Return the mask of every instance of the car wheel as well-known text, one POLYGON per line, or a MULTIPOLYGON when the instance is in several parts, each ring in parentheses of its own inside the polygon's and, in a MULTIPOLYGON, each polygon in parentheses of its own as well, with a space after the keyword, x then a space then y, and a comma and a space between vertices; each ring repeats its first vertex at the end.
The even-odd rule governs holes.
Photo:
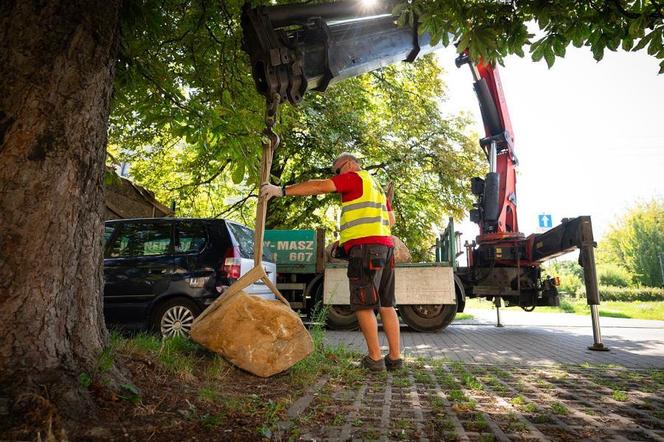
POLYGON ((157 307, 153 320, 154 328, 159 331, 163 337, 189 336, 193 322, 200 312, 199 307, 191 300, 184 298, 176 298, 168 301, 157 307))

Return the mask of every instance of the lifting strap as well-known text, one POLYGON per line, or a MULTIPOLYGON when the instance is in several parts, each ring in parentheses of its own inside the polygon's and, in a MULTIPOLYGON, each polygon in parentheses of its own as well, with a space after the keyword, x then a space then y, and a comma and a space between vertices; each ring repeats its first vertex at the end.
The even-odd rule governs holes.
MULTIPOLYGON (((257 281, 261 279, 280 301, 290 307, 289 303, 283 296, 267 275, 262 263, 264 244, 265 222, 268 199, 259 195, 256 211, 256 218, 254 238, 254 267, 242 276, 194 320, 198 322, 244 289, 257 281)), ((277 93, 271 99, 266 101, 266 110, 265 119, 266 127, 263 133, 260 184, 269 183, 270 173, 274 152, 278 146, 280 141, 279 137, 273 130, 280 98, 277 93)))

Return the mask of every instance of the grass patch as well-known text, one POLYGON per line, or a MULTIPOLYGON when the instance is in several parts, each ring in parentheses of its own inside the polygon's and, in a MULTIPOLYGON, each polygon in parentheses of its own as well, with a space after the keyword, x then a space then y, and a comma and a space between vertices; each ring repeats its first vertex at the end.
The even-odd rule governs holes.
POLYGON ((472 390, 478 391, 483 390, 483 386, 481 382, 476 379, 476 378, 469 374, 465 374, 463 377, 463 385, 472 390))
POLYGON ((289 371, 289 380, 292 385, 298 388, 304 388, 314 384, 322 375, 328 375, 332 378, 341 380, 348 384, 355 384, 364 381, 367 375, 365 370, 358 366, 356 362, 361 357, 358 353, 351 351, 342 345, 331 347, 324 347, 325 327, 325 320, 327 312, 327 307, 317 308, 313 316, 314 324, 309 331, 312 337, 314 345, 314 352, 303 360, 294 365, 289 371))
POLYGON ((552 422, 552 418, 549 415, 545 414, 539 414, 535 416, 532 419, 533 422, 539 424, 544 424, 552 422))
MULTIPOLYGON (((604 317, 635 319, 660 320, 664 317, 664 301, 654 301, 650 302, 638 301, 608 301, 600 303, 599 310, 599 316, 604 317)), ((590 315, 590 310, 585 299, 570 299, 566 300, 561 300, 561 307, 538 307, 535 311, 558 313, 562 312, 573 313, 579 315, 590 315)))
POLYGON ((559 402, 553 402, 550 407, 552 412, 555 414, 560 415, 565 415, 569 414, 569 409, 563 404, 559 402))
POLYGON ((482 298, 467 298, 465 306, 466 309, 490 309, 494 308, 493 302, 486 300, 482 298))
POLYGON ((424 372, 418 372, 415 372, 414 377, 416 383, 424 384, 425 385, 429 385, 433 384, 433 380, 429 374, 424 372))
POLYGON ((174 338, 163 339, 158 354, 159 361, 168 369, 172 372, 182 376, 189 377, 193 376, 193 373, 202 355, 196 353, 203 350, 194 342, 187 338, 181 337, 172 337, 174 338))
MULTIPOLYGON (((607 301, 601 303, 599 307, 599 314, 603 317, 607 317, 637 319, 660 320, 664 317, 664 301, 607 301)), ((537 307, 535 311, 543 313, 568 313, 582 315, 590 315, 590 310, 585 299, 567 298, 562 298, 559 307, 537 307)), ((466 308, 475 309, 490 309, 494 308, 493 303, 482 299, 475 298, 466 300, 466 308)))
POLYGON ((199 389, 198 395, 200 399, 212 402, 217 401, 219 398, 219 394, 217 390, 210 388, 206 388, 199 389))
POLYGON ((406 430, 411 429, 412 422, 406 419, 401 418, 394 421, 394 424, 395 428, 406 430))
POLYGON ((467 423, 468 427, 474 431, 480 432, 489 428, 488 423, 486 418, 484 414, 478 413, 472 418, 470 422, 467 423))
POLYGON ((448 390, 458 389, 458 384, 451 374, 448 373, 445 369, 441 367, 437 367, 434 371, 436 377, 441 387, 448 390))
POLYGON ((448 397, 450 401, 457 403, 462 402, 467 400, 467 398, 463 393, 461 390, 453 390, 448 393, 448 397))
POLYGON ((457 313, 454 320, 456 321, 465 320, 470 320, 474 319, 474 315, 467 313, 463 312, 465 313, 457 313))
POLYGON ((561 300, 560 303, 559 309, 564 312, 567 313, 574 313, 575 311, 575 307, 569 301, 565 300, 561 300))
POLYGON ((510 401, 514 406, 523 411, 529 413, 535 413, 537 410, 537 406, 533 403, 526 400, 523 396, 519 395, 514 398, 510 401))
POLYGON ((399 377, 393 379, 393 385, 400 388, 407 388, 412 386, 412 384, 410 380, 406 377, 399 377))
POLYGON ((611 395, 612 399, 616 401, 623 402, 627 401, 628 399, 628 395, 625 391, 619 390, 614 390, 611 395))
POLYGON ((522 396, 517 396, 510 401, 513 405, 520 406, 525 404, 526 402, 525 398, 522 396))
POLYGON ((444 399, 437 395, 439 394, 434 394, 432 393, 429 398, 431 409, 435 412, 442 412, 444 409, 445 404, 444 399))
POLYGON ((213 414, 211 415, 207 414, 203 415, 200 419, 203 426, 208 429, 215 429, 224 425, 226 418, 222 412, 218 414, 213 414))
POLYGON ((518 421, 513 421, 508 425, 508 429, 511 431, 519 433, 528 431, 527 430, 527 426, 524 422, 518 421))

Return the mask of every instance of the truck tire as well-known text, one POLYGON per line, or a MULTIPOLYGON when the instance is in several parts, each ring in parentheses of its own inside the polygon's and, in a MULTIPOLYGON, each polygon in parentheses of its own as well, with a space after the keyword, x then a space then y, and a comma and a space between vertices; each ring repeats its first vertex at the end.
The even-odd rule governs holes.
POLYGON ((356 330, 360 327, 355 313, 351 310, 350 305, 328 305, 327 312, 326 323, 329 328, 335 330, 356 330))
POLYGON ((437 305, 402 305, 398 306, 401 317, 406 324, 413 329, 420 332, 429 332, 443 329, 449 325, 455 318, 457 310, 457 304, 444 305, 441 304, 437 305))
MULTIPOLYGON (((360 328, 355 313, 350 309, 350 305, 327 305, 326 314, 326 324, 328 328, 335 330, 356 330, 360 328)), ((311 291, 316 304, 323 302, 323 282, 322 278, 311 291)))

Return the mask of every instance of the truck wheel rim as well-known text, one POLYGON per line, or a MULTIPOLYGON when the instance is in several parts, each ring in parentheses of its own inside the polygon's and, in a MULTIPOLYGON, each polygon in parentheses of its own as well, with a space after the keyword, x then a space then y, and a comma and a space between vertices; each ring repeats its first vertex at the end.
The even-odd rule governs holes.
POLYGON ((413 311, 419 316, 425 318, 433 318, 439 315, 443 309, 443 305, 413 305, 413 311))
POLYGON ((163 336, 173 337, 174 336, 188 336, 195 316, 191 310, 183 306, 173 306, 166 311, 163 316, 161 322, 161 332, 163 336))

